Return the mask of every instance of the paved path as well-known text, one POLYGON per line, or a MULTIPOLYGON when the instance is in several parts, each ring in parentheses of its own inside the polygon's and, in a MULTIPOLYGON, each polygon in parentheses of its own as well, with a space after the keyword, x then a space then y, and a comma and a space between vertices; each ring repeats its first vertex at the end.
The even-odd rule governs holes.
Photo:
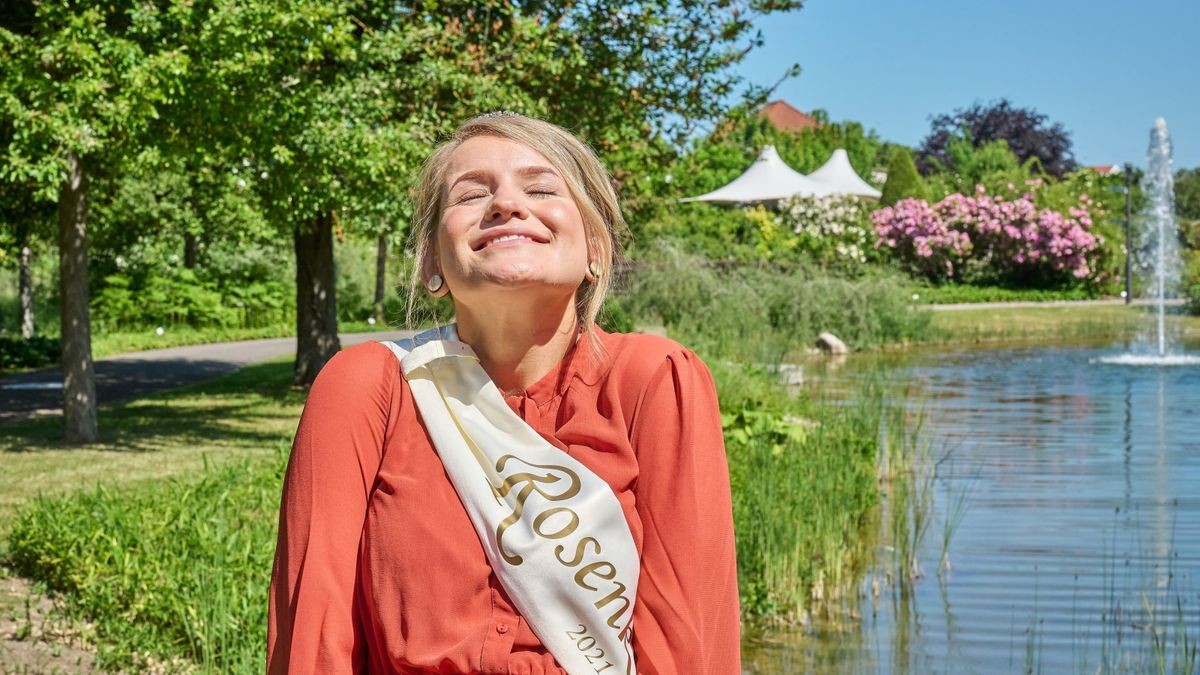
MULTIPOLYGON (((293 337, 186 346, 128 353, 95 361, 97 398, 101 405, 139 397, 226 374, 245 366, 294 354, 297 340, 293 337)), ((39 415, 60 414, 62 405, 62 371, 55 367, 0 377, 0 422, 39 415)), ((412 331, 387 331, 371 333, 343 334, 339 336, 343 348, 368 340, 393 339, 410 335, 412 331)))
MULTIPOLYGON (((1058 307, 1120 305, 1126 304, 1124 299, 1081 300, 1037 301, 1025 301, 978 303, 961 303, 933 304, 925 306, 932 311, 953 311, 983 309, 1030 308, 1051 308, 1058 307)), ((1157 301, 1145 299, 1135 299, 1131 304, 1138 306, 1146 306, 1155 305, 1157 301)), ((1163 303, 1168 306, 1181 306, 1187 303, 1184 299, 1168 299, 1163 303)))

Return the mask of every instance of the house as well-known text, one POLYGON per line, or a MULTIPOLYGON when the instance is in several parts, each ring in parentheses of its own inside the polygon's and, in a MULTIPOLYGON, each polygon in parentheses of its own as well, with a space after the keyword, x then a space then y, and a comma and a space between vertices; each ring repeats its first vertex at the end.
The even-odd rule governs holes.
POLYGON ((765 118, 772 126, 781 131, 797 133, 809 128, 815 128, 821 126, 815 118, 797 109, 783 100, 775 100, 766 105, 758 112, 759 116, 765 118))

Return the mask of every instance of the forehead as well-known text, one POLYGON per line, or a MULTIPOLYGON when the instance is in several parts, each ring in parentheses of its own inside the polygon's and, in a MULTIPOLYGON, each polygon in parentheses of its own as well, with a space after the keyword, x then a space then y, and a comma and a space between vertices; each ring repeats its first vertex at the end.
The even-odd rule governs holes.
POLYGON ((447 183, 452 183, 465 174, 477 172, 488 172, 523 171, 531 169, 543 169, 555 175, 560 175, 552 163, 542 154, 526 145, 514 140, 497 136, 484 135, 469 138, 457 146, 450 154, 445 175, 447 183))

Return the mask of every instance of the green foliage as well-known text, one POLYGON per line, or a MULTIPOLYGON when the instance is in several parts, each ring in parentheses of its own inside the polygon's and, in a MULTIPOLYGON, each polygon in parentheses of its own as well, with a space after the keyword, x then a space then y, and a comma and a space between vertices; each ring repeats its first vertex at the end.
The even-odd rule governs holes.
POLYGON ((713 367, 721 396, 722 418, 731 476, 742 609, 745 617, 798 621, 812 609, 816 593, 828 599, 850 590, 870 558, 868 512, 878 502, 876 467, 881 401, 878 388, 868 386, 854 397, 856 403, 845 407, 787 397, 766 371, 721 365, 713 367))
POLYGON ((912 289, 919 303, 940 304, 1007 302, 1038 302, 1088 300, 1097 297, 1093 288, 1035 289, 949 283, 938 286, 922 286, 912 289))
POLYGON ((1189 311, 1193 314, 1200 315, 1200 250, 1192 249, 1186 252, 1187 258, 1183 284, 1184 288, 1184 295, 1188 302, 1189 311))
POLYGON ((147 274, 134 277, 120 273, 112 274, 104 278, 103 286, 92 298, 92 316, 100 330, 113 331, 141 327, 186 325, 195 328, 255 327, 280 323, 287 319, 290 308, 288 289, 284 284, 270 280, 253 282, 245 285, 233 284, 222 285, 218 280, 203 278, 191 269, 179 268, 168 274, 147 274))
POLYGON ((0 373, 7 370, 43 367, 57 363, 61 355, 61 347, 58 339, 38 335, 25 339, 0 336, 0 373))
POLYGON ((665 245, 640 258, 638 267, 628 273, 627 288, 615 299, 638 324, 666 325, 673 336, 709 356, 755 363, 775 363, 787 354, 807 349, 821 331, 832 331, 855 349, 913 339, 926 332, 930 321, 926 313, 913 310, 904 284, 887 275, 850 280, 826 275, 805 266, 716 266, 707 260, 665 245))
POLYGON ((198 477, 154 482, 132 490, 95 489, 66 497, 36 499, 20 512, 11 533, 9 560, 18 573, 42 581, 53 591, 64 594, 74 611, 92 619, 101 643, 100 664, 107 668, 150 670, 147 654, 160 664, 181 658, 205 665, 210 672, 241 673, 261 671, 265 646, 265 611, 280 487, 288 447, 282 444, 273 461, 243 460, 218 468, 208 468, 198 477))
MULTIPOLYGON (((877 262, 879 258, 874 243, 876 239, 873 226, 869 218, 869 203, 854 196, 830 195, 820 197, 794 198, 781 202, 778 214, 771 220, 793 238, 781 240, 786 249, 793 249, 824 269, 853 277, 863 272, 869 262, 877 262)), ((765 237, 760 237, 760 241, 769 245, 767 252, 780 247, 765 237)))
POLYGON ((956 138, 950 142, 947 152, 952 160, 949 166, 938 166, 939 170, 926 176, 930 198, 935 202, 954 193, 972 195, 981 184, 988 193, 1012 198, 1035 186, 1032 170, 1033 164, 1022 165, 1004 140, 996 140, 977 147, 969 138, 956 138))
POLYGON ((1191 221, 1200 221, 1200 168, 1180 169, 1175 175, 1174 180, 1175 212, 1181 219, 1191 221))
POLYGON ((906 148, 894 148, 890 153, 890 160, 887 179, 882 190, 880 206, 890 206, 905 198, 925 199, 928 192, 924 181, 918 172, 910 151, 906 148))

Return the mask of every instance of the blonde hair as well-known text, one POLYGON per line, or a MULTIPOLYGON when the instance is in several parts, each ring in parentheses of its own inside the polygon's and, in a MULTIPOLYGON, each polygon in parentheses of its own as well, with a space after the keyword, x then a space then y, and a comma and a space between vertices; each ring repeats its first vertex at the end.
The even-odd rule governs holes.
POLYGON ((409 290, 408 312, 411 323, 414 300, 423 289, 422 271, 427 257, 436 254, 436 234, 446 202, 446 174, 451 153, 467 140, 479 136, 494 136, 520 143, 544 156, 563 179, 582 216, 591 261, 596 263, 596 279, 591 284, 585 281, 576 294, 576 316, 595 347, 599 345, 595 332, 595 322, 613 281, 613 273, 620 258, 620 243, 626 233, 626 226, 610 176, 593 150, 569 131, 552 123, 509 112, 494 112, 472 118, 457 128, 446 142, 437 147, 422 167, 415 190, 412 233, 415 252, 415 262, 409 290))

